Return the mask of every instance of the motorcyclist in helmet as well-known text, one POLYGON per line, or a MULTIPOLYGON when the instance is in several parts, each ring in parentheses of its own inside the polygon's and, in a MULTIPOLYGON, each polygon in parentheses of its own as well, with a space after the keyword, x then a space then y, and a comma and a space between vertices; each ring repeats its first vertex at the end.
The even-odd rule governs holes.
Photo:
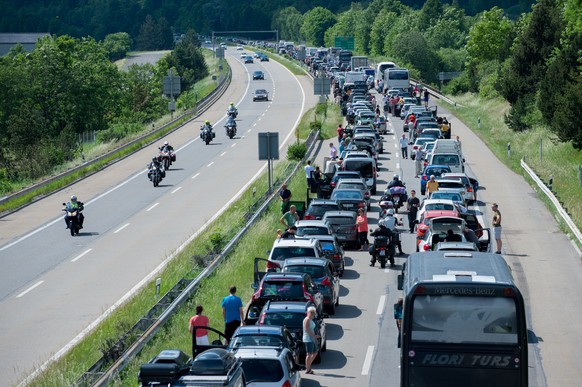
POLYGON ((168 141, 165 141, 162 147, 158 148, 163 152, 173 152, 174 148, 170 145, 169 145, 168 141))
POLYGON ((374 244, 370 248, 370 254, 372 255, 371 260, 370 266, 373 267, 376 261, 375 255, 373 253, 376 246, 376 238, 383 236, 388 238, 389 249, 393 249, 395 247, 390 245, 392 241, 393 233, 391 229, 387 227, 386 219, 380 219, 378 223, 379 227, 371 232, 370 235, 374 237, 374 244))
POLYGON ((206 120, 204 125, 201 128, 201 130, 208 129, 211 133, 213 128, 209 120, 206 120))
MULTIPOLYGON (((82 212, 84 208, 84 203, 78 200, 76 196, 72 195, 70 199, 70 201, 65 204, 65 209, 68 211, 77 211, 79 223, 79 229, 83 229, 84 216, 82 212)), ((65 215, 66 228, 68 229, 69 227, 67 220, 67 215, 65 215)))
POLYGON ((238 115, 238 111, 234 105, 235 104, 231 102, 227 111, 228 115, 231 116, 236 117, 238 115))
MULTIPOLYGON (((148 176, 149 180, 152 180, 152 172, 154 167, 156 167, 161 170, 161 163, 157 157, 152 157, 152 162, 147 165, 148 169, 148 176)), ((165 177, 165 172, 162 172, 162 177, 165 177)))
POLYGON ((235 127, 235 129, 237 125, 234 117, 230 116, 229 118, 228 116, 226 123, 225 122, 225 127, 235 127))
POLYGON ((394 174, 393 179, 388 185, 388 188, 397 187, 404 187, 404 186, 403 182, 399 179, 399 175, 398 174, 394 174))
POLYGON ((402 226, 403 224, 399 219, 394 216, 394 209, 388 209, 386 213, 386 217, 383 219, 387 228, 393 232, 393 237, 395 245, 397 246, 400 254, 404 254, 402 249, 402 245, 399 237, 399 233, 395 226, 402 226))

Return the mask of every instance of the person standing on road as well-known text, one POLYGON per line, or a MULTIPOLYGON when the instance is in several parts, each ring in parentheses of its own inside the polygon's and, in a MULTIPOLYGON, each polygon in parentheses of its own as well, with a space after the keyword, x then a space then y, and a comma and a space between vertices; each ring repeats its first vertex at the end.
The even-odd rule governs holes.
MULTIPOLYGON (((203 307, 199 304, 196 308, 196 314, 190 319, 189 326, 190 333, 193 333, 194 329, 192 328, 195 326, 209 326, 209 317, 202 315, 203 307)), ((196 331, 196 345, 209 345, 208 332, 206 329, 197 328, 196 331)))
POLYGON ((427 198, 430 198, 431 193, 438 191, 438 186, 439 188, 438 181, 435 180, 435 176, 433 175, 431 175, 429 181, 427 181, 426 186, 426 190, 427 198))
POLYGON ((312 174, 314 170, 313 166, 311 165, 311 161, 309 160, 308 159, 307 164, 304 168, 306 177, 307 187, 309 189, 313 183, 313 178, 312 174))
POLYGON ((424 93, 424 103, 425 107, 428 107, 429 97, 429 92, 427 88, 425 88, 424 93))
POLYGON ((356 221, 356 225, 361 246, 360 251, 367 250, 367 246, 369 243, 367 236, 368 232, 368 221, 367 217, 363 208, 358 209, 358 215, 356 221))
POLYGON ((344 130, 341 123, 338 126, 337 130, 338 142, 338 143, 342 143, 341 142, 343 138, 344 130))
POLYGON ((496 242, 496 248, 497 246, 496 254, 501 254, 502 245, 501 234, 502 229, 501 224, 501 214, 498 208, 497 202, 492 204, 493 217, 492 222, 494 230, 494 235, 496 242))
POLYGON ((312 371, 311 366, 317 355, 318 339, 321 337, 315 333, 315 329, 316 325, 314 320, 316 312, 315 307, 311 306, 307 309, 306 316, 303 321, 303 335, 302 340, 305 345, 306 353, 306 374, 314 374, 313 369, 312 371))
POLYGON ((330 156, 331 160, 336 160, 338 156, 338 152, 336 147, 335 147, 333 143, 330 143, 330 156))
POLYGON ((408 158, 408 150, 407 152, 408 144, 408 139, 406 139, 406 135, 404 134, 402 134, 402 136, 400 140, 399 139, 401 150, 403 160, 408 158))
POLYGON ((280 219, 280 223, 282 224, 288 229, 292 226, 294 226, 296 222, 300 219, 299 215, 297 214, 296 207, 295 205, 291 205, 289 211, 286 212, 280 219))
POLYGON ((398 331, 397 345, 399 349, 401 346, 401 328, 403 316, 403 298, 399 297, 397 302, 394 306, 394 317, 398 331))
POLYGON ((237 287, 232 285, 229 290, 230 295, 223 298, 222 303, 222 310, 225 326, 224 334, 228 344, 237 328, 244 325, 244 317, 242 300, 236 295, 237 287))
POLYGON ((414 233, 416 217, 417 217, 418 210, 420 206, 420 202, 419 198, 415 196, 416 192, 415 190, 411 190, 411 196, 407 200, 408 219, 409 223, 409 229, 410 233, 414 233))
POLYGON ((289 202, 292 196, 291 190, 287 189, 287 184, 283 184, 279 193, 280 198, 281 202, 281 208, 282 214, 286 214, 284 213, 288 211, 289 202))
POLYGON ((415 160, 415 178, 417 178, 421 175, 423 171, 422 166, 424 155, 422 150, 421 150, 419 146, 414 152, 415 160))

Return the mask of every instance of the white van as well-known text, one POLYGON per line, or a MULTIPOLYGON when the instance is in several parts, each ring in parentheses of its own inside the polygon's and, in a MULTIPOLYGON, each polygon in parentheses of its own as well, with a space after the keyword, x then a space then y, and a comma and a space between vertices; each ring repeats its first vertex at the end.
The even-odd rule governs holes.
POLYGON ((367 185, 370 190, 372 195, 376 195, 377 185, 376 177, 377 177, 376 163, 374 159, 370 157, 355 157, 353 158, 348 158, 343 160, 342 164, 341 169, 347 171, 355 171, 359 172, 363 179, 365 179, 367 185))
POLYGON ((433 153, 449 153, 453 152, 457 153, 462 154, 461 144, 459 141, 451 139, 437 139, 433 148, 433 153))
POLYGON ((456 152, 439 153, 435 153, 433 148, 433 153, 431 153, 428 159, 428 165, 446 165, 450 167, 452 173, 464 173, 465 171, 464 160, 461 154, 456 152))

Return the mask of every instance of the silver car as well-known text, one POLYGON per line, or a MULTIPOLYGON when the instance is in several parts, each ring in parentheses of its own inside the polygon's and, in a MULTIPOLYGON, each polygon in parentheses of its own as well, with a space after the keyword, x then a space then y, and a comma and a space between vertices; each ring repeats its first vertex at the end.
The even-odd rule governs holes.
POLYGON ((258 347, 243 347, 238 349, 235 353, 236 357, 241 359, 247 385, 257 387, 279 387, 283 385, 291 387, 300 387, 301 383, 300 368, 294 364, 291 352, 286 348, 273 348, 256 346, 258 347))

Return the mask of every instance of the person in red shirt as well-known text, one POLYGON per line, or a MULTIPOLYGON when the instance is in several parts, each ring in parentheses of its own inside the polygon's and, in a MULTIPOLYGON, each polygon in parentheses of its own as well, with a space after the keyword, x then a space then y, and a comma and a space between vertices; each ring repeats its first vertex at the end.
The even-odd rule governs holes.
POLYGON ((368 234, 368 220, 365 212, 363 208, 358 209, 358 215, 356 220, 356 224, 360 242, 361 246, 361 251, 367 250, 367 246, 369 243, 367 236, 368 234))
MULTIPOLYGON (((192 326, 209 326, 209 317, 202 315, 203 308, 200 304, 196 308, 196 314, 190 319, 189 326, 189 330, 192 334, 193 330, 192 326)), ((206 329, 200 329, 196 328, 196 345, 209 345, 208 332, 206 329)))
POLYGON ((341 123, 340 125, 339 123, 337 130, 338 141, 341 145, 342 139, 343 141, 344 130, 341 123))

